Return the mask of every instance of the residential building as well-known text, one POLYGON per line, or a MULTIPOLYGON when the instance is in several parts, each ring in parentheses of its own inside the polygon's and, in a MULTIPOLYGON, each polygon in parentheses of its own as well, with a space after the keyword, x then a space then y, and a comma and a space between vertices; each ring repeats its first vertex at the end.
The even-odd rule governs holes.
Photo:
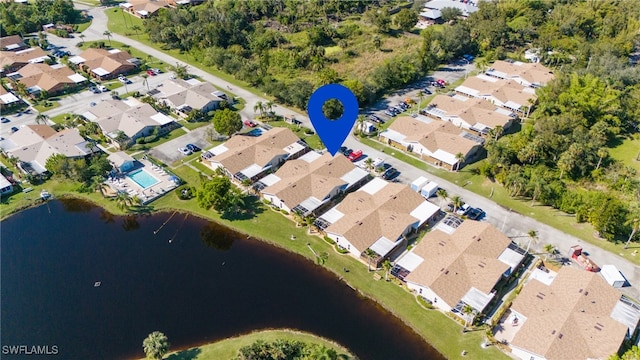
POLYGON ((0 110, 5 110, 10 108, 16 106, 20 105, 22 103, 21 99, 16 96, 10 91, 9 91, 3 87, 5 86, 0 85, 0 110))
POLYGON ((98 79, 103 80, 114 78, 122 74, 126 74, 135 70, 140 63, 140 60, 131 56, 128 52, 117 49, 113 49, 109 50, 97 48, 89 48, 77 56, 70 57, 68 61, 76 65, 80 66, 86 71, 98 79))
POLYGON ((0 73, 2 76, 16 71, 26 65, 32 63, 42 63, 51 58, 45 51, 38 47, 34 47, 16 51, 0 51, 0 73))
POLYGON ((440 213, 439 207, 427 201, 407 185, 388 182, 380 178, 375 178, 358 190, 349 194, 337 205, 322 215, 315 221, 315 225, 319 228, 340 247, 346 249, 353 257, 367 259, 366 250, 371 250, 375 255, 373 263, 376 267, 386 259, 404 251, 407 245, 407 237, 414 233, 440 213))
POLYGON ((213 169, 222 168, 229 177, 239 182, 248 182, 252 183, 270 173, 275 171, 287 160, 293 160, 307 153, 310 149, 307 144, 302 141, 289 128, 273 128, 257 136, 236 134, 224 143, 208 150, 215 156, 203 161, 213 169))
POLYGON ((33 175, 41 174, 47 171, 45 167, 46 161, 51 155, 61 154, 69 158, 83 158, 90 155, 98 150, 94 143, 85 139, 81 136, 76 128, 67 129, 57 132, 48 125, 28 125, 21 128, 16 132, 8 137, 3 144, 5 152, 10 156, 16 157, 20 160, 18 166, 26 173, 33 175))
POLYGON ((504 130, 508 129, 518 117, 515 113, 511 111, 495 105, 485 100, 476 98, 470 98, 459 95, 450 96, 442 95, 437 95, 431 102, 421 113, 443 121, 447 121, 458 127, 472 131, 478 135, 486 136, 490 130, 499 126, 504 130))
POLYGON ((498 283, 512 275, 523 261, 525 252, 490 223, 465 220, 458 227, 438 226, 427 234, 411 251, 398 260, 391 274, 406 282, 407 287, 443 311, 451 311, 464 319, 463 309, 468 305, 472 307, 475 314, 483 313, 494 297, 498 283))
POLYGON ((334 157, 329 153, 321 154, 311 151, 297 159, 288 161, 274 173, 268 175, 255 184, 254 188, 259 190, 263 198, 271 202, 273 206, 291 212, 296 212, 304 216, 316 216, 330 205, 332 200, 339 195, 346 193, 359 187, 370 179, 369 172, 357 167, 343 155, 339 154, 334 157))
POLYGON ((486 99, 496 105, 521 114, 527 116, 537 100, 534 88, 522 85, 514 80, 505 80, 483 74, 466 79, 460 86, 455 88, 455 92, 469 97, 486 99))
POLYGON ((98 124, 104 134, 113 141, 116 146, 121 147, 130 145, 139 138, 151 135, 155 130, 159 134, 163 134, 170 131, 177 126, 173 118, 157 111, 150 105, 139 101, 133 98, 128 98, 124 100, 108 100, 99 102, 96 106, 92 107, 86 112, 82 114, 87 119, 98 124))
POLYGON ((193 109, 199 110, 205 113, 217 109, 220 103, 226 95, 222 92, 216 89, 211 83, 205 82, 201 82, 195 79, 186 80, 178 79, 170 79, 163 82, 161 87, 155 89, 150 92, 152 96, 170 107, 180 115, 185 116, 193 109))
POLYGON ((0 37, 0 51, 17 51, 25 49, 29 47, 23 40, 20 35, 10 35, 12 36, 0 37))
POLYGON ((462 17, 467 18, 471 14, 479 10, 475 3, 472 1, 466 1, 466 2, 451 0, 432 0, 425 3, 424 8, 421 14, 431 20, 435 20, 441 18, 441 10, 444 8, 455 8, 461 11, 462 17))
POLYGON ((392 146, 415 153, 428 162, 451 170, 457 170, 466 162, 471 160, 484 143, 483 139, 465 130, 461 129, 449 122, 434 120, 425 117, 421 119, 403 116, 398 118, 384 131, 379 134, 380 140, 392 146))
POLYGON ((496 339, 507 342, 513 353, 517 358, 528 360, 552 359, 606 359, 617 352, 625 339, 635 338, 640 317, 640 307, 625 297, 616 289, 611 287, 599 274, 572 267, 562 267, 559 272, 537 269, 532 274, 519 295, 514 301, 503 325, 504 333, 496 333, 496 339))
POLYGON ((126 173, 127 172, 135 167, 136 160, 125 152, 123 151, 120 151, 109 154, 107 160, 113 165, 115 170, 122 173, 126 173))
POLYGON ((138 17, 142 18, 146 18, 155 14, 162 8, 166 8, 170 6, 170 1, 166 0, 129 0, 126 2, 120 3, 119 7, 128 12, 138 17))
POLYGON ((28 93, 32 96, 37 96, 40 92, 45 91, 50 95, 58 94, 78 87, 87 82, 85 77, 75 72, 65 65, 59 64, 51 65, 40 63, 35 64, 30 64, 26 65, 14 73, 7 74, 7 77, 15 83, 20 83, 24 85, 28 93))
POLYGON ((535 88, 544 86, 555 77, 551 70, 538 62, 532 63, 527 63, 518 61, 506 60, 507 61, 499 60, 492 64, 490 68, 485 73, 486 75, 506 80, 512 80, 524 86, 533 87, 535 88))
POLYGON ((4 175, 0 174, 0 195, 7 195, 12 193, 13 191, 13 186, 12 184, 4 175))

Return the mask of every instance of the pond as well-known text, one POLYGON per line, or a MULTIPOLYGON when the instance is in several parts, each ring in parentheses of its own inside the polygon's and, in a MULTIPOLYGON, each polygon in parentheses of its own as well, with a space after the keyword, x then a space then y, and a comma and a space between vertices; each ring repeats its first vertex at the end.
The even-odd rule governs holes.
POLYGON ((328 271, 301 257, 253 239, 249 239, 222 226, 184 214, 117 217, 82 201, 50 201, 42 206, 24 211, 1 222, 1 345, 56 346, 59 359, 115 359, 143 357, 141 342, 151 331, 160 330, 168 336, 173 349, 189 347, 265 328, 292 328, 313 333, 333 340, 347 347, 362 359, 440 359, 444 358, 397 319, 371 301, 363 298, 328 271))

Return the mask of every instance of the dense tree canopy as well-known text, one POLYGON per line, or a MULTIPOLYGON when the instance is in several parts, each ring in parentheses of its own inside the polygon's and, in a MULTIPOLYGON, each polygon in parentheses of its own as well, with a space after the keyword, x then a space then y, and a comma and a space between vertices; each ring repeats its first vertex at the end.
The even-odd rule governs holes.
POLYGON ((242 125, 241 117, 238 113, 233 111, 230 109, 223 109, 215 112, 213 118, 213 124, 216 131, 220 134, 224 135, 229 136, 233 134, 242 129, 243 123, 242 125))
POLYGON ((239 349, 236 360, 313 360, 311 359, 337 360, 338 358, 344 358, 342 355, 339 357, 338 353, 334 350, 321 345, 304 343, 299 341, 291 340, 276 340, 272 342, 267 342, 258 340, 253 343, 239 349))
POLYGON ((24 4, 15 2, 0 2, 0 35, 4 36, 16 34, 26 35, 26 34, 42 30, 42 25, 53 23, 71 24, 77 22, 81 17, 80 11, 74 9, 72 0, 35 0, 24 4))

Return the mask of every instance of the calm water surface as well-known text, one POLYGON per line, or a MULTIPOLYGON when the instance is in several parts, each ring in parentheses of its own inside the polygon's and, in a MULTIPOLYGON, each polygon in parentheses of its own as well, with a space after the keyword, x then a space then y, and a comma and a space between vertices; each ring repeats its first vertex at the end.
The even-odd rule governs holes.
MULTIPOLYGON (((99 208, 77 201, 53 201, 46 205, 19 213, 1 223, 1 345, 57 345, 60 355, 42 357, 50 359, 115 359, 144 357, 140 343, 151 331, 160 330, 168 336, 173 349, 196 345, 264 328, 295 328, 332 339, 346 346, 362 359, 443 359, 440 355, 397 319, 368 300, 363 299, 329 272, 299 257, 255 240, 249 240, 221 226, 181 214, 174 215, 158 233, 154 235, 171 214, 142 217, 113 217, 99 208), (101 281, 101 287, 93 287, 96 281, 101 281)), ((2 354, 3 359, 21 358, 2 354)), ((28 359, 40 358, 36 356, 24 356, 28 359)))

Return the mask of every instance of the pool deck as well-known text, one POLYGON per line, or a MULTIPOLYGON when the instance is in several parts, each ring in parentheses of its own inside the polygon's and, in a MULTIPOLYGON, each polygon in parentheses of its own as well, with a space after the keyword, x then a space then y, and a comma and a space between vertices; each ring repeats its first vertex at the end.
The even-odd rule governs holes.
POLYGON ((138 166, 128 172, 133 172, 142 169, 146 171, 159 181, 157 183, 147 188, 142 187, 125 174, 119 174, 118 176, 110 178, 104 182, 116 192, 126 192, 133 196, 137 196, 141 201, 143 205, 149 203, 162 196, 171 190, 177 187, 176 183, 170 179, 172 175, 166 172, 161 168, 156 166, 147 160, 141 159, 137 160, 142 166, 138 166))

